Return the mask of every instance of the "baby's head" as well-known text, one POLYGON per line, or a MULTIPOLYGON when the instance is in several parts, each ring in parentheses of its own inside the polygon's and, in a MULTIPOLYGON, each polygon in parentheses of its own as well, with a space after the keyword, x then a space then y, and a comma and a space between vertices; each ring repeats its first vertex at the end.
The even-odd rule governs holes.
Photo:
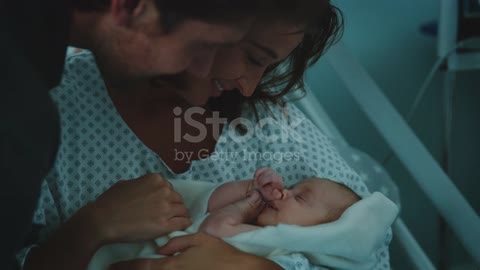
POLYGON ((257 224, 263 226, 281 224, 293 224, 303 226, 311 226, 334 221, 338 219, 348 207, 361 199, 356 194, 344 185, 326 179, 314 178, 310 178, 302 181, 288 189, 284 189, 282 199, 270 201, 257 218, 257 224))

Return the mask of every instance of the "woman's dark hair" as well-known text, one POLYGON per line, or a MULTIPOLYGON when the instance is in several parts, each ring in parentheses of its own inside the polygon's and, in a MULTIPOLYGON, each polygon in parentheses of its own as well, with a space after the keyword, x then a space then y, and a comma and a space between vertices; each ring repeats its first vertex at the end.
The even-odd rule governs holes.
POLYGON ((277 6, 267 14, 267 18, 289 22, 294 24, 305 25, 305 34, 302 41, 285 60, 278 64, 267 69, 263 79, 251 97, 246 98, 234 91, 230 91, 223 93, 221 97, 211 100, 209 104, 211 109, 220 112, 229 119, 233 119, 240 116, 243 105, 247 103, 253 111, 257 114, 257 105, 262 104, 268 108, 267 103, 270 102, 276 104, 284 105, 285 100, 285 96, 295 90, 301 91, 304 95, 304 74, 307 68, 315 64, 328 48, 339 40, 343 32, 343 16, 341 11, 330 3, 330 0, 277 0, 277 6))
MULTIPOLYGON (((182 22, 186 20, 191 19, 215 23, 233 23, 247 17, 255 16, 259 10, 261 6, 267 6, 262 3, 266 0, 153 0, 161 15, 161 19, 162 27, 167 31, 171 31, 182 22)), ((101 11, 110 8, 110 0, 74 0, 74 6, 77 10, 84 11, 101 11)), ((127 0, 126 4, 135 7, 139 0, 127 0)))

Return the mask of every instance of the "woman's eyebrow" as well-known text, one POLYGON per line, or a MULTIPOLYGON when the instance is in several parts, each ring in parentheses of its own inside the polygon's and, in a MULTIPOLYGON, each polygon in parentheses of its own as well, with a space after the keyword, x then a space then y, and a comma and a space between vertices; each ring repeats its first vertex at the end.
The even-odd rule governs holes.
POLYGON ((271 49, 256 42, 252 40, 249 40, 250 43, 254 46, 263 51, 272 58, 274 59, 278 59, 278 56, 276 52, 271 49))

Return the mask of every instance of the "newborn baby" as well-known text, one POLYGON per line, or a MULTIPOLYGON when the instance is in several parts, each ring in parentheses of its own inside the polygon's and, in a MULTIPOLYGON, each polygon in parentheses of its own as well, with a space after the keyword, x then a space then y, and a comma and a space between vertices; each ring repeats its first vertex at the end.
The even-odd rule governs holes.
POLYGON ((256 171, 253 179, 230 182, 221 185, 197 181, 176 181, 172 183, 175 189, 183 196, 186 207, 190 210, 193 224, 184 231, 173 232, 166 236, 147 242, 113 244, 102 247, 91 260, 88 270, 106 270, 112 263, 139 258, 162 258, 155 252, 171 238, 200 231, 223 239, 230 244, 243 251, 267 258, 294 253, 303 253, 314 265, 346 269, 371 269, 376 262, 376 252, 384 240, 387 231, 398 213, 397 206, 379 193, 375 193, 361 200, 355 193, 345 186, 325 179, 315 178, 306 179, 285 190, 282 177, 269 168, 261 168, 256 171))
POLYGON ((344 185, 329 180, 318 178, 306 179, 285 190, 282 177, 274 171, 263 166, 255 172, 254 179, 227 183, 216 189, 209 199, 208 208, 210 214, 202 224, 199 230, 218 237, 230 237, 239 233, 251 231, 264 226, 282 224, 291 224, 303 226, 311 226, 331 222, 337 220, 345 210, 360 199, 357 195, 344 185), (257 214, 252 217, 249 207, 257 208, 257 214), (245 202, 240 200, 246 196, 251 197, 245 202))

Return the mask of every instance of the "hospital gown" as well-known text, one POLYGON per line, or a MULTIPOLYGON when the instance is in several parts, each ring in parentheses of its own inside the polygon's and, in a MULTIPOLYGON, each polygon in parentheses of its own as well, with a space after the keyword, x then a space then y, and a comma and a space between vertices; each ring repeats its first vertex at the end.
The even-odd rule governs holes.
MULTIPOLYGON (((157 173, 172 181, 182 181, 186 180, 205 181, 216 183, 251 178, 257 167, 268 166, 278 171, 289 185, 308 177, 322 177, 343 183, 361 196, 369 195, 368 191, 358 175, 343 160, 325 135, 320 132, 294 105, 287 105, 286 109, 272 104, 269 109, 259 109, 259 119, 263 119, 263 128, 256 131, 256 136, 250 137, 246 134, 239 134, 236 129, 225 126, 218 141, 213 154, 207 158, 193 161, 188 171, 177 175, 171 171, 158 155, 142 143, 122 119, 113 105, 92 55, 88 52, 67 57, 63 79, 61 85, 51 91, 51 95, 59 110, 61 121, 61 143, 54 166, 43 183, 41 196, 33 222, 41 226, 38 243, 42 243, 55 230, 78 210, 89 202, 94 200, 118 181, 128 179, 134 179, 150 173, 157 173)), ((300 254, 274 257, 273 260, 287 270, 298 270, 321 269, 310 264, 308 260, 300 254)), ((385 239, 385 244, 378 252, 378 263, 376 269, 389 269, 389 260, 388 247, 391 237, 390 232, 385 239)), ((257 119, 250 110, 245 110, 243 116, 247 122, 255 124, 257 119)), ((17 256, 19 263, 23 266, 26 255, 32 246, 23 249, 17 256)))

